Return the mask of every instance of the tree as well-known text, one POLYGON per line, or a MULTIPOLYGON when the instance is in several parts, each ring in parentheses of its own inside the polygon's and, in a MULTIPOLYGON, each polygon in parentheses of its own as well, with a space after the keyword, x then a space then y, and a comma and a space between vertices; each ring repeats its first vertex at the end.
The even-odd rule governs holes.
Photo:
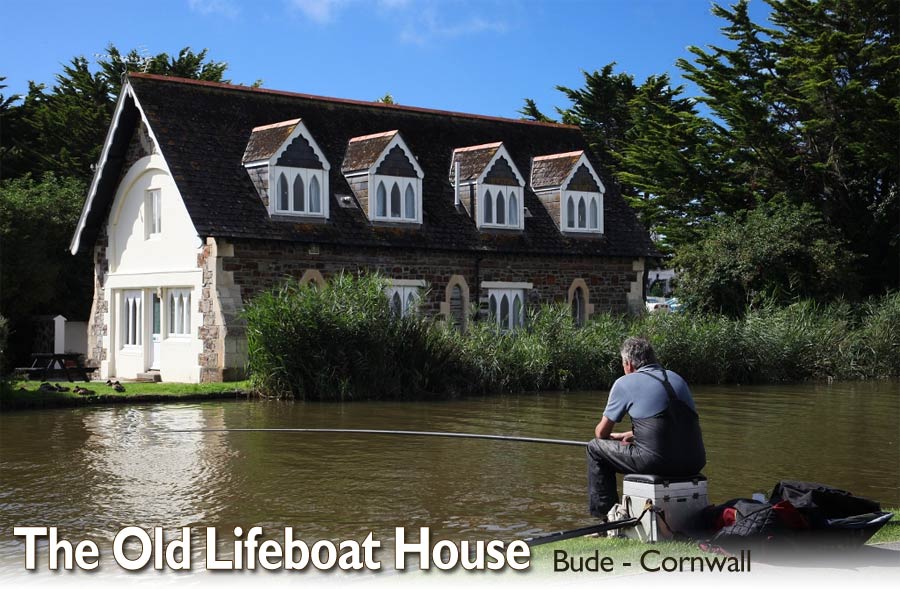
POLYGON ((392 94, 388 93, 385 94, 385 95, 375 101, 375 102, 379 102, 385 104, 391 105, 395 104, 394 98, 393 98, 392 94))
POLYGON ((195 54, 190 48, 183 48, 175 58, 163 53, 146 58, 134 49, 124 55, 110 43, 104 56, 98 59, 95 67, 84 57, 74 57, 56 77, 56 84, 50 89, 32 82, 22 104, 13 104, 8 107, 9 115, 19 122, 16 132, 7 135, 7 148, 0 155, 5 177, 20 177, 30 173, 38 178, 47 171, 62 176, 73 176, 88 182, 92 175, 91 166, 97 162, 121 87, 122 77, 127 72, 136 71, 222 82, 227 63, 207 60, 207 49, 195 54))
POLYGON ((683 96, 683 87, 671 87, 668 75, 650 76, 637 90, 628 103, 629 127, 615 156, 617 180, 624 186, 629 186, 633 195, 624 195, 645 225, 657 238, 657 246, 665 253, 671 253, 677 246, 697 240, 697 227, 728 207, 721 197, 727 193, 720 180, 709 168, 711 127, 709 122, 698 115, 693 100, 683 96))
POLYGON ((68 246, 83 204, 93 166, 98 160, 125 72, 137 71, 221 82, 227 64, 208 60, 206 50, 196 53, 185 47, 174 58, 165 53, 146 58, 134 50, 123 55, 112 45, 108 45, 105 56, 98 59, 95 67, 85 57, 76 57, 63 67, 51 89, 31 82, 25 98, 0 96, 0 173, 0 313, 7 317, 12 332, 10 350, 26 354, 30 351, 30 316, 37 314, 60 313, 72 318, 87 317, 94 283, 89 255, 70 256, 68 246))
POLYGON ((860 254, 865 291, 872 292, 898 283, 898 221, 900 214, 897 155, 900 149, 900 63, 896 3, 889 0, 766 0, 772 6, 771 28, 750 21, 747 0, 741 0, 729 10, 715 4, 713 13, 727 22, 722 31, 733 47, 691 48, 695 61, 679 60, 679 68, 705 92, 701 98, 723 124, 717 127, 713 144, 725 169, 718 175, 731 177, 732 190, 750 203, 785 196, 795 203, 810 203, 842 233, 855 253, 860 254))
POLYGON ((26 356, 30 348, 30 317, 36 314, 62 314, 70 318, 86 319, 92 294, 93 274, 88 254, 72 257, 68 251, 69 241, 81 211, 86 185, 77 178, 61 178, 49 171, 39 182, 30 176, 0 181, 0 313, 10 320, 10 350, 26 356))
POLYGON ((810 204, 795 205, 784 199, 775 199, 750 210, 730 216, 723 216, 707 225, 702 239, 694 244, 682 246, 672 262, 680 271, 678 293, 689 308, 701 311, 722 312, 735 316, 740 315, 748 308, 766 301, 786 303, 800 297, 833 298, 853 292, 855 255, 846 250, 846 244, 836 232, 810 204))
MULTIPOLYGON (((585 86, 581 89, 558 87, 572 103, 571 107, 558 110, 562 121, 580 126, 593 152, 601 157, 603 177, 617 180, 623 196, 636 211, 642 222, 654 235, 661 250, 668 253, 681 244, 696 238, 695 227, 719 211, 720 196, 729 193, 719 185, 719 178, 708 170, 705 161, 714 155, 710 150, 710 131, 712 124, 698 115, 693 100, 683 96, 683 87, 672 87, 668 75, 651 76, 637 87, 631 75, 614 72, 615 63, 609 63, 599 71, 584 73, 585 86)), ((550 121, 531 99, 525 99, 525 105, 519 112, 529 119, 550 121)))

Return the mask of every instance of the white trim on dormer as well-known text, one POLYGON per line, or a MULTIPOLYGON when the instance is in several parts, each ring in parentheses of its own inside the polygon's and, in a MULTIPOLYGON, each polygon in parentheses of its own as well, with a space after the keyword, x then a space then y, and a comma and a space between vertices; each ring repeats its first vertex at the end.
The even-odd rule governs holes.
MULTIPOLYGON (((416 172, 419 181, 424 177, 424 173, 415 156, 401 136, 397 131, 391 140, 385 147, 370 168, 370 173, 373 174, 389 154, 390 150, 399 145, 409 158, 416 172)), ((370 137, 354 138, 360 140, 365 139, 370 137)))
POLYGON ((606 191, 605 187, 585 154, 582 152, 581 156, 572 167, 560 186, 561 188, 567 186, 576 172, 583 163, 587 168, 592 177, 600 189, 600 194, 603 195, 606 191))
POLYGON ((263 165, 268 165, 268 192, 269 198, 268 211, 270 216, 281 216, 328 219, 330 215, 330 163, 301 119, 254 128, 253 131, 263 130, 277 125, 296 124, 295 128, 268 160, 258 160, 245 164, 246 169, 263 165), (322 164, 322 168, 306 168, 276 165, 278 160, 295 139, 301 136, 308 142, 314 153, 322 164), (280 182, 281 175, 285 176, 288 189, 287 194, 288 208, 281 207, 280 182), (295 193, 298 181, 303 187, 302 206, 295 208, 295 193), (314 210, 311 186, 315 183, 318 187, 318 210, 314 210))
POLYGON ((525 180, 504 145, 500 143, 494 155, 475 180, 477 205, 476 210, 476 226, 479 228, 517 230, 523 230, 525 214, 524 199, 524 192, 525 180), (504 157, 515 174, 518 186, 495 184, 485 182, 485 178, 500 157, 504 157), (503 223, 498 223, 501 202, 503 209, 503 223), (515 207, 510 207, 511 201, 515 207))
MULTIPOLYGON (((370 167, 364 173, 368 174, 368 216, 370 221, 396 223, 422 224, 422 181, 424 173, 415 156, 402 138, 399 132, 394 132, 394 136, 384 148, 370 167), (402 149, 411 163, 416 173, 416 177, 396 176, 377 174, 376 171, 390 152, 396 145, 402 149), (379 206, 381 195, 379 194, 380 186, 384 187, 385 205, 382 212, 379 206), (393 192, 395 188, 399 193, 399 206, 396 210, 396 216, 393 200, 393 192), (411 192, 412 198, 412 211, 407 195, 411 192)), ((360 140, 373 137, 354 138, 360 140)), ((354 175, 346 174, 347 178, 354 175)))
POLYGON ((484 183, 484 178, 501 156, 505 158, 509 163, 517 179, 520 188, 525 187, 525 181, 506 148, 504 144, 500 143, 499 147, 494 155, 482 171, 480 175, 476 178, 476 182, 482 186, 484 183))

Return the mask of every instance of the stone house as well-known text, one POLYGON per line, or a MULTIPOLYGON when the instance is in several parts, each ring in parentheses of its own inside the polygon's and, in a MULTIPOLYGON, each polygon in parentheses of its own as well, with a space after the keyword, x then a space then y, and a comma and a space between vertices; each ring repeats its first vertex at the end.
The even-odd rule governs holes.
POLYGON ((93 250, 95 290, 88 330, 88 358, 100 367, 100 377, 131 378, 154 369, 167 381, 218 381, 242 377, 247 357, 245 331, 238 315, 249 298, 290 276, 321 283, 340 271, 378 270, 390 280, 387 294, 395 310, 445 316, 463 326, 473 315, 511 330, 522 324, 528 308, 545 301, 566 301, 580 322, 601 309, 622 312, 642 309, 645 259, 657 256, 649 236, 613 184, 598 177, 596 160, 577 127, 329 98, 133 73, 126 79, 71 246, 71 252, 93 250))

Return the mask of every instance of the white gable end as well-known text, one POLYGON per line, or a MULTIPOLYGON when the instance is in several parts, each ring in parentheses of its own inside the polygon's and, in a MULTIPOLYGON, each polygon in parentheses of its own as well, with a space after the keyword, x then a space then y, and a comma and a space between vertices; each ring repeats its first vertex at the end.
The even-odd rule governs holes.
POLYGON ((129 169, 118 188, 108 221, 110 273, 114 275, 140 273, 197 270, 197 253, 202 244, 190 218, 180 194, 162 156, 152 155, 140 159, 129 169), (154 210, 154 198, 159 200, 154 210))

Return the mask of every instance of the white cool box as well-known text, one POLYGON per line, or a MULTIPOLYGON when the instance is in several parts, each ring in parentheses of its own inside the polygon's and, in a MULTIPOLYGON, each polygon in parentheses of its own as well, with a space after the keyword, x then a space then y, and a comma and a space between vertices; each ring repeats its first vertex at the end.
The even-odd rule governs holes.
POLYGON ((674 532, 683 532, 692 528, 699 513, 708 505, 706 477, 700 474, 689 477, 673 477, 658 475, 632 474, 624 476, 622 504, 627 506, 632 517, 638 517, 643 512, 648 500, 652 501, 652 505, 662 512, 662 518, 652 510, 644 514, 638 525, 621 530, 624 536, 648 542, 654 542, 669 535, 666 526, 674 532))

